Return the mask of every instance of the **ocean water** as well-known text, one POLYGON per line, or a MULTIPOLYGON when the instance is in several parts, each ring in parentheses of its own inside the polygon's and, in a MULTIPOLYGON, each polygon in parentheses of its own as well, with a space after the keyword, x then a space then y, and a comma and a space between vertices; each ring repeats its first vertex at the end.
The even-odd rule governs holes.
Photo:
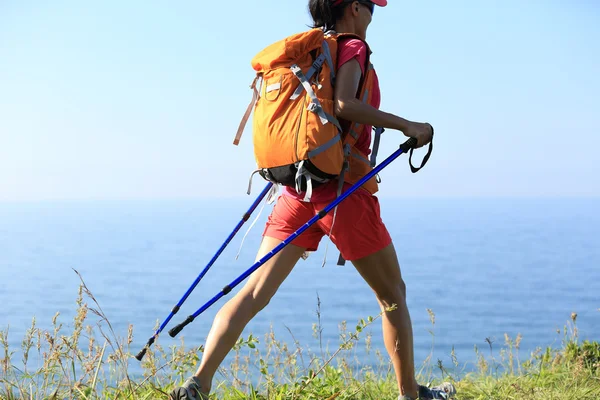
MULTIPOLYGON (((600 199, 397 199, 381 198, 383 218, 394 239, 407 289, 415 340, 415 358, 418 366, 431 353, 448 366, 453 347, 461 365, 475 362, 474 345, 489 353, 488 337, 497 351, 504 341, 504 334, 523 336, 520 353, 523 358, 538 347, 561 345, 558 333, 576 311, 580 339, 600 340, 600 199), (431 325, 427 309, 435 312, 435 327, 431 325), (432 349, 432 328, 435 342, 432 349)), ((79 283, 75 268, 82 276, 120 337, 126 337, 129 324, 135 326, 132 352, 137 353, 152 334, 155 325, 164 320, 249 207, 252 198, 234 200, 0 203, 0 329, 9 328, 9 343, 16 350, 34 316, 39 327, 49 328, 56 311, 67 329, 71 327, 79 283)), ((322 266, 328 239, 324 239, 319 250, 298 264, 267 308, 249 324, 243 335, 253 334, 261 339, 272 328, 279 339, 291 345, 294 337, 304 348, 317 351, 320 342, 313 337, 313 324, 317 322, 317 302, 319 298, 323 345, 334 351, 339 343, 339 324, 346 320, 351 330, 359 319, 380 313, 373 294, 349 262, 344 267, 336 266, 338 252, 329 242, 326 266, 322 266)), ((158 339, 163 346, 178 344, 181 336, 189 347, 203 344, 217 309, 233 294, 224 297, 196 319, 173 340, 166 332, 191 314, 252 265, 270 205, 266 206, 240 250, 241 239, 253 220, 247 222, 158 339)), ((379 322, 366 330, 372 334, 372 347, 385 353, 379 322)), ((357 353, 367 364, 376 362, 371 354, 357 353)), ((139 373, 137 360, 130 363, 132 374, 139 373)))

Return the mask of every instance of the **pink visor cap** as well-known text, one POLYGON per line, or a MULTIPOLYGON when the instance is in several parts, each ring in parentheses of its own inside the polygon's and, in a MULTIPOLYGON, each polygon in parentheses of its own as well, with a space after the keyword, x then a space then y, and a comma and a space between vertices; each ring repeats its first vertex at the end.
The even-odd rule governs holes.
MULTIPOLYGON (((381 7, 385 7, 387 4, 387 0, 368 0, 372 3, 376 5, 381 7)), ((342 4, 345 0, 335 0, 332 5, 335 6, 342 4)))

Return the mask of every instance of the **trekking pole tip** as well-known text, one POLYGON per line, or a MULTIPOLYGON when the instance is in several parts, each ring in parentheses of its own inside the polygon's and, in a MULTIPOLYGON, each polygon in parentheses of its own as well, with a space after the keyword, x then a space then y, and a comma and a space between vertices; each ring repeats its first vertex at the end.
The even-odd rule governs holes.
POLYGON ((138 361, 141 361, 145 355, 147 350, 147 349, 146 345, 135 357, 138 361))
POLYGON ((183 328, 194 320, 194 317, 191 315, 186 318, 186 320, 181 323, 170 330, 169 331, 169 335, 173 338, 179 334, 183 328))
POLYGON ((157 337, 157 335, 155 334, 149 339, 147 343, 141 351, 137 354, 135 358, 140 362, 145 355, 150 346, 153 344, 157 337))

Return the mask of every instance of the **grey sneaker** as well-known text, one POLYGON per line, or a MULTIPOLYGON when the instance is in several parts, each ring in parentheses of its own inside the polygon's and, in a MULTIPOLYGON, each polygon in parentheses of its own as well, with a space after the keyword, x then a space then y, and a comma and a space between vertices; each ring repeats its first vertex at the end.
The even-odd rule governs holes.
POLYGON ((432 388, 428 388, 424 386, 419 386, 419 399, 428 400, 439 400, 437 399, 446 400, 451 399, 456 393, 456 389, 451 383, 445 382, 440 385, 432 388))
POLYGON ((192 376, 185 381, 183 385, 173 390, 170 394, 170 400, 209 400, 209 394, 202 391, 199 380, 194 376, 192 376))

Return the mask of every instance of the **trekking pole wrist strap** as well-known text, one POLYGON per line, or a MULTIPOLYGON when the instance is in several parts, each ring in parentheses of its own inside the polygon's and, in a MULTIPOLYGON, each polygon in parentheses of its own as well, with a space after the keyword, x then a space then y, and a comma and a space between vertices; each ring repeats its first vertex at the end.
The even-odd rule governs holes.
POLYGON ((417 145, 417 141, 414 137, 409 139, 401 145, 400 144, 400 149, 405 153, 410 152, 409 157, 409 163, 412 173, 415 173, 422 169, 428 161, 431 155, 433 147, 433 139, 434 131, 432 126, 432 138, 429 144, 429 147, 427 153, 423 159, 420 166, 418 167, 413 166, 412 162, 412 158, 415 147, 417 145))

